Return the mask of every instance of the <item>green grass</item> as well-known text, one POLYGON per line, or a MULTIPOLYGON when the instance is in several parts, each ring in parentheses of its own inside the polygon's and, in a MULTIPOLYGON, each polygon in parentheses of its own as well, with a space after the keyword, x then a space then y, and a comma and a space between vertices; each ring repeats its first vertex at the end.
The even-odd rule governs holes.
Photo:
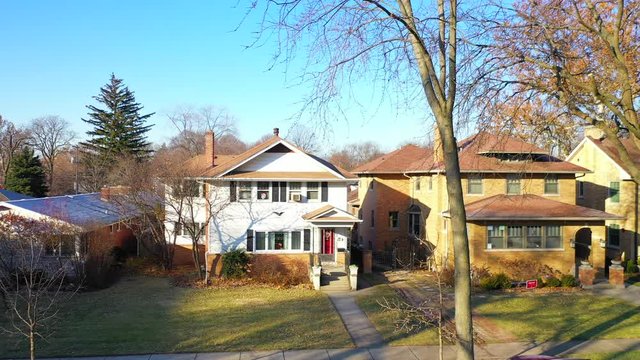
MULTIPOLYGON (((190 289, 173 287, 164 278, 132 277, 123 279, 111 288, 105 290, 78 294, 63 308, 53 335, 46 342, 40 341, 39 356, 76 356, 176 352, 333 348, 352 347, 352 342, 338 315, 325 295, 315 291, 299 289, 281 290, 263 287, 244 287, 220 289, 190 289)), ((25 341, 16 344, 17 338, 1 335, 0 340, 0 357, 23 357, 27 355, 25 341)))
POLYGON ((541 341, 552 340, 559 341, 573 339, 600 339, 633 338, 640 337, 640 307, 612 298, 573 293, 575 294, 557 294, 524 296, 502 295, 495 295, 482 299, 475 299, 475 309, 479 314, 492 320, 500 327, 512 333, 519 339, 529 341, 541 341))
POLYGON ((401 299, 399 295, 390 287, 384 284, 380 284, 368 289, 357 296, 356 301, 359 306, 363 310, 379 332, 390 345, 419 345, 438 344, 437 331, 434 329, 426 329, 411 333, 401 331, 397 331, 395 321, 399 314, 392 311, 384 311, 377 301, 384 299, 390 301, 396 301, 401 299))
POLYGON ((626 352, 606 353, 582 353, 570 354, 564 355, 564 357, 578 359, 601 360, 635 360, 640 358, 640 351, 624 351, 626 352))

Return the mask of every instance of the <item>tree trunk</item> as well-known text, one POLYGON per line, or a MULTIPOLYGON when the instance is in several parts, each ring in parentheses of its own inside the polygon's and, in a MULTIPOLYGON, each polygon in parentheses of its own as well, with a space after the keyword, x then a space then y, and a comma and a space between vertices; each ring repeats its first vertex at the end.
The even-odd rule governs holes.
POLYGON ((451 227, 453 235, 455 275, 455 321, 457 337, 457 359, 473 360, 474 356, 470 289, 471 291, 469 246, 466 227, 466 218, 456 140, 454 136, 452 118, 444 121, 439 121, 438 125, 442 141, 447 184, 447 190, 449 201, 449 208, 451 219, 451 227))
POLYGON ((29 332, 30 354, 30 360, 35 360, 35 335, 32 329, 29 332))

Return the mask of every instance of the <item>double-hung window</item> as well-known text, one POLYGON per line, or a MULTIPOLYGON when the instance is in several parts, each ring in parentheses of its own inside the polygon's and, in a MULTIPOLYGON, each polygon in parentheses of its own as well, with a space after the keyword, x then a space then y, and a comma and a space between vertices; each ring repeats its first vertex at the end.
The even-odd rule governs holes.
POLYGON ((467 190, 468 194, 479 195, 483 194, 483 180, 481 175, 472 175, 468 177, 468 183, 467 190))
POLYGON ((620 182, 610 182, 609 191, 609 196, 610 202, 615 203, 619 203, 620 201, 620 182))
POLYGON ((252 183, 250 182, 240 182, 239 184, 238 199, 242 201, 251 201, 252 183))
POLYGON ((545 177, 544 184, 544 194, 551 195, 555 195, 559 194, 559 187, 558 176, 554 174, 550 174, 545 177))
POLYGON ((307 182, 307 200, 310 201, 319 201, 320 199, 319 183, 317 182, 307 182))
POLYGON ((520 195, 521 193, 521 176, 517 175, 509 175, 506 180, 506 191, 507 195, 520 195))
POLYGON ((487 243, 489 249, 562 249, 562 227, 559 225, 528 225, 524 226, 516 225, 487 225, 487 243))
POLYGON ((389 212, 389 225, 390 229, 398 229, 399 227, 399 215, 398 211, 393 211, 389 212))
POLYGON ((257 185, 257 199, 260 201, 270 201, 271 199, 271 184, 268 182, 258 182, 257 185))
POLYGON ((254 244, 248 244, 247 247, 256 251, 310 251, 310 231, 305 229, 301 231, 276 231, 264 232, 256 231, 253 237, 247 237, 247 241, 254 241, 254 244))
POLYGON ((299 182, 291 182, 287 185, 289 185, 289 193, 288 200, 291 201, 300 201, 301 197, 301 183, 299 182))

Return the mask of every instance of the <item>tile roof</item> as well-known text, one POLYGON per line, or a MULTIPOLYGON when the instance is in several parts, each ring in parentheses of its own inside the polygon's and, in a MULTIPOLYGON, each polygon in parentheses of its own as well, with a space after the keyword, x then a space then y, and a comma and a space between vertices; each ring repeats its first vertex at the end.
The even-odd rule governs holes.
POLYGON ((417 166, 424 169, 429 167, 433 162, 433 153, 432 149, 421 147, 414 145, 406 145, 401 148, 390 153, 381 156, 369 162, 354 168, 353 173, 358 174, 364 174, 403 173, 417 166))
MULTIPOLYGON (((497 195, 474 202, 466 204, 465 208, 468 221, 483 220, 612 220, 625 219, 623 217, 598 210, 560 202, 536 195, 497 195)), ((444 216, 448 216, 448 212, 445 212, 444 216)))
POLYGON ((19 193, 4 189, 0 189, 0 201, 7 201, 25 199, 29 199, 33 197, 26 195, 24 195, 19 193))
POLYGON ((27 199, 3 202, 0 205, 6 206, 10 208, 19 208, 30 211, 66 222, 70 224, 82 227, 88 230, 110 225, 127 219, 138 214, 133 206, 125 209, 121 205, 106 201, 101 199, 100 193, 88 193, 90 194, 71 195, 51 197, 27 199))
MULTIPOLYGON (((619 166, 623 168, 626 172, 631 173, 626 165, 621 162, 620 158, 619 153, 612 143, 612 141, 606 138, 602 139, 597 139, 592 137, 588 137, 592 142, 614 160, 619 166)), ((629 138, 624 138, 620 140, 622 144, 626 149, 630 157, 634 160, 634 164, 640 167, 640 150, 633 140, 629 138)))
MULTIPOLYGON (((587 169, 552 156, 540 148, 511 136, 480 132, 476 134, 458 142, 460 170, 464 173, 476 173, 480 172, 497 173, 574 173, 591 172, 587 169), (505 160, 501 158, 506 154, 511 154, 529 157, 529 160, 505 160)), ((412 173, 444 172, 444 162, 434 162, 433 150, 409 145, 373 160, 355 169, 354 174, 412 173)))

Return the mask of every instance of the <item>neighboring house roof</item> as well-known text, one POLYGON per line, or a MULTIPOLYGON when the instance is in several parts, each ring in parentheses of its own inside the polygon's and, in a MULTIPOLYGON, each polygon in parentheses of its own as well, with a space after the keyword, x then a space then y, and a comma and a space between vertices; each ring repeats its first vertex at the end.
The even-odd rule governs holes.
MULTIPOLYGON (((624 219, 624 217, 585 207, 564 203, 546 198, 536 195, 497 195, 464 205, 468 221, 487 220, 576 220, 584 221, 591 220, 615 220, 624 219)), ((442 215, 449 217, 448 211, 442 215)))
POLYGON ((420 147, 415 145, 405 145, 399 149, 387 154, 381 156, 369 162, 359 166, 353 170, 353 173, 358 174, 365 174, 369 173, 374 174, 383 174, 387 173, 391 174, 396 173, 403 173, 412 168, 412 164, 418 161, 425 161, 433 163, 433 153, 432 149, 420 147))
POLYGON ((201 173, 201 177, 208 178, 218 178, 261 179, 285 178, 289 179, 293 178, 306 179, 356 179, 355 175, 329 162, 314 155, 306 153, 278 136, 274 136, 264 142, 253 147, 238 155, 228 156, 216 156, 216 162, 214 166, 207 164, 205 155, 201 155, 191 160, 205 167, 201 173), (271 173, 255 171, 244 172, 234 171, 242 165, 271 149, 277 146, 283 146, 290 150, 307 156, 311 159, 317 162, 327 170, 323 172, 296 172, 294 168, 291 172, 283 172, 271 173))
MULTIPOLYGON (((619 152, 612 143, 612 141, 606 138, 602 139, 597 139, 590 137, 587 138, 603 151, 617 164, 628 173, 631 173, 630 169, 621 161, 619 152)), ((622 144, 625 148, 636 166, 640 167, 640 150, 633 140, 629 138, 624 138, 620 140, 622 144)))
MULTIPOLYGON (((514 137, 502 134, 494 134, 486 132, 480 132, 476 134, 458 142, 458 154, 461 172, 466 173, 577 173, 590 172, 590 170, 562 160, 552 156, 542 149, 514 137), (513 155, 526 159, 514 160, 504 159, 506 155, 513 155)), ((433 150, 410 145, 376 159, 354 170, 356 174, 415 173, 444 172, 445 168, 443 161, 435 162, 433 150)))
POLYGON ((120 222, 137 215, 137 212, 133 206, 126 208, 119 204, 102 200, 100 193, 88 193, 90 194, 71 195, 52 197, 26 199, 13 201, 1 202, 0 205, 10 209, 23 210, 51 218, 59 220, 81 227, 86 230, 94 229, 120 222))
POLYGON ((321 222, 325 221, 330 222, 361 222, 361 220, 345 211, 337 208, 331 205, 325 205, 301 216, 303 219, 308 221, 315 222, 321 222))
POLYGON ((7 201, 25 199, 30 199, 33 197, 26 195, 24 195, 19 193, 4 189, 0 189, 0 201, 7 201))
POLYGON ((359 192, 357 188, 348 192, 347 199, 348 203, 352 204, 353 205, 359 205, 359 200, 358 195, 359 197, 359 192))

